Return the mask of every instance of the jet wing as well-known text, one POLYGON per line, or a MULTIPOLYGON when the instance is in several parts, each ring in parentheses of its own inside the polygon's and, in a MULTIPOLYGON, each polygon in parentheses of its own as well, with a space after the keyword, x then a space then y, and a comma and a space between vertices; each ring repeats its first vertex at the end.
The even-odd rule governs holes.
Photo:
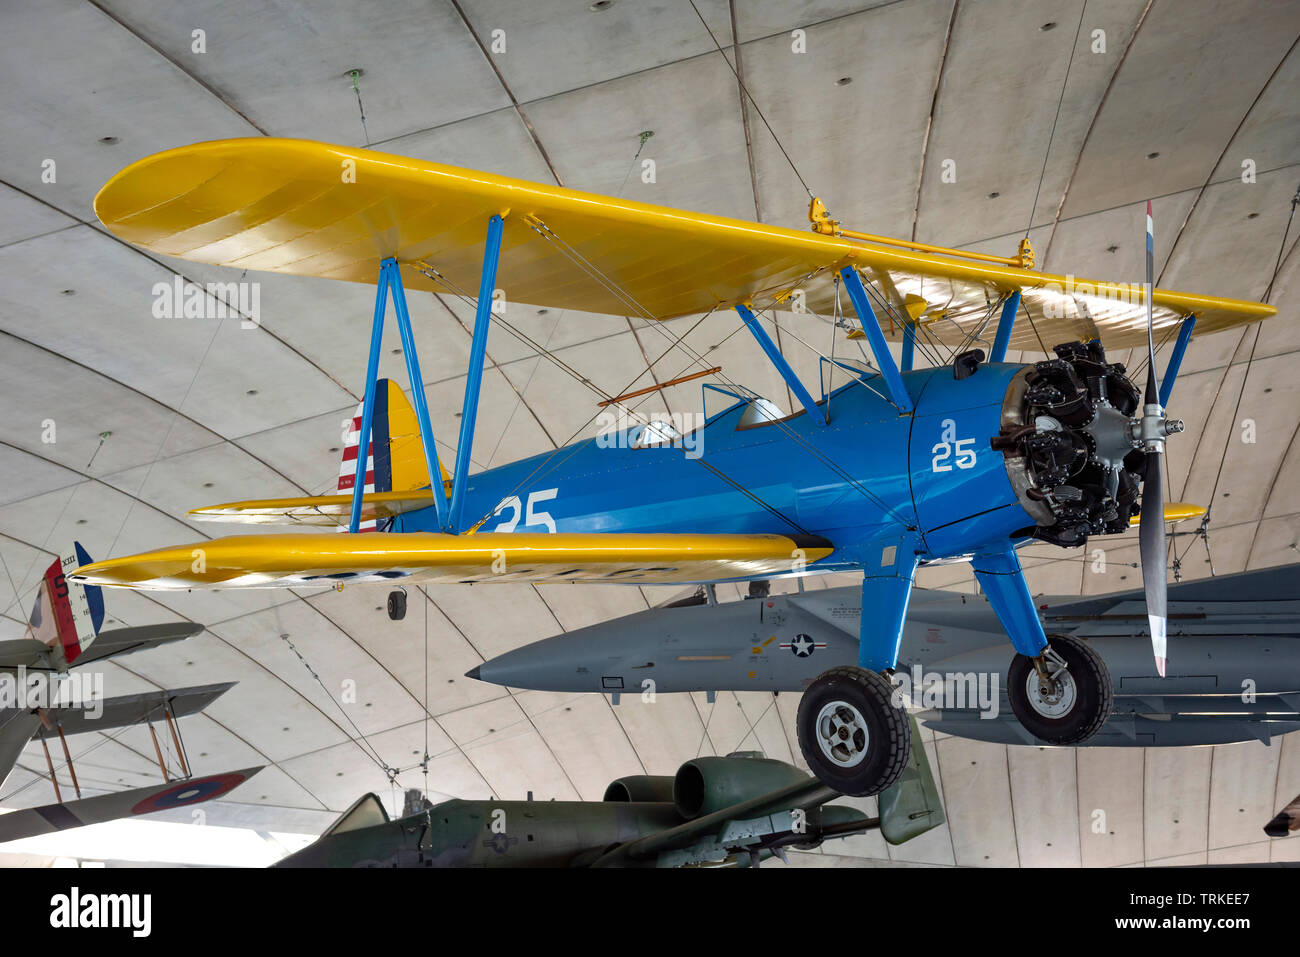
POLYGON ((0 843, 6 842, 72 828, 203 803, 225 795, 261 770, 261 766, 241 770, 138 788, 50 805, 21 809, 0 815, 0 843))
MULTIPOLYGON (((809 309, 826 312, 832 304, 834 272, 852 264, 898 308, 881 320, 890 338, 901 338, 904 313, 946 344, 964 343, 1002 294, 1022 289, 1022 308, 1034 322, 1017 322, 1011 347, 1039 349, 1035 327, 1048 343, 1098 335, 1108 349, 1146 342, 1145 294, 1142 285, 1090 280, 645 204, 356 148, 300 140, 249 138, 195 144, 146 157, 116 174, 95 197, 95 212, 111 233, 162 255, 239 268, 373 283, 382 258, 423 265, 426 271, 407 270, 404 281, 410 288, 477 290, 487 219, 497 214, 506 220, 499 271, 515 302, 623 316, 630 296, 649 318, 666 319, 749 302, 764 309, 803 289, 809 309)), ((1152 296, 1156 337, 1192 312, 1202 334, 1268 317, 1276 310, 1265 304, 1156 289, 1152 296)))
POLYGON ((371 533, 352 535, 298 533, 223 538, 92 563, 79 568, 68 577, 75 581, 149 589, 288 587, 366 582, 474 583, 481 582, 588 582, 654 584, 718 580, 789 573, 798 562, 810 565, 832 553, 831 543, 813 536, 664 533, 610 534, 483 533, 457 536, 438 533, 371 533))
POLYGON ((898 845, 943 824, 946 820, 937 786, 933 776, 915 717, 909 715, 912 737, 912 746, 907 767, 894 785, 880 793, 878 800, 882 834, 891 845, 898 845))
POLYGON ((644 860, 669 851, 688 847, 703 839, 719 835, 726 825, 734 821, 747 821, 797 809, 809 810, 841 797, 840 793, 825 785, 814 776, 770 793, 694 819, 672 828, 615 847, 593 863, 594 867, 617 866, 629 861, 644 860))

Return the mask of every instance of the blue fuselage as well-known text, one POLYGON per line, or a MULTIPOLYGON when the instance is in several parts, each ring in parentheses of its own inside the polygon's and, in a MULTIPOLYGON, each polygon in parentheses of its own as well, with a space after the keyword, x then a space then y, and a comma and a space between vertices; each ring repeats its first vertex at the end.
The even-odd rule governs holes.
MULTIPOLYGON (((834 543, 835 553, 816 567, 827 571, 861 567, 863 550, 875 542, 914 535, 924 561, 1004 547, 1035 522, 1018 503, 1001 454, 989 446, 1001 428, 1003 403, 1012 379, 1024 366, 988 363, 964 380, 956 380, 948 366, 911 372, 902 376, 916 409, 906 416, 885 398, 879 378, 871 376, 839 388, 831 396, 829 425, 802 411, 781 421, 742 427, 743 401, 709 419, 687 444, 702 453, 692 458, 678 444, 633 448, 616 436, 592 439, 472 475, 466 492, 466 525, 488 516, 480 531, 769 533, 818 535, 834 543)), ((398 517, 396 531, 437 531, 435 513, 430 508, 398 517)))

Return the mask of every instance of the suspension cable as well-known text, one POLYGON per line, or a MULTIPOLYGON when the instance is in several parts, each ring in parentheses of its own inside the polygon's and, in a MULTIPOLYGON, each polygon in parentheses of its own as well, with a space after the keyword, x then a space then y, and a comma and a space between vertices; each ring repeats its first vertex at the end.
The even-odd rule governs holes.
POLYGON ((707 31, 717 50, 722 56, 728 67, 736 78, 739 87, 752 105, 801 184, 810 197, 815 196, 794 162, 736 69, 728 58, 723 48, 702 15, 694 0, 690 0, 691 5, 701 23, 707 31))

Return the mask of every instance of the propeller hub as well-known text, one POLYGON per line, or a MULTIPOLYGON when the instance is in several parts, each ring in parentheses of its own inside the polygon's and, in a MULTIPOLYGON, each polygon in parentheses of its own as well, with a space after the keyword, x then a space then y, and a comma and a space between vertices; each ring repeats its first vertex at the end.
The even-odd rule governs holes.
POLYGON ((1157 403, 1145 404, 1142 415, 1131 419, 1130 432, 1134 448, 1138 448, 1147 453, 1159 454, 1163 451, 1164 441, 1167 436, 1184 430, 1183 421, 1167 419, 1161 406, 1157 403))

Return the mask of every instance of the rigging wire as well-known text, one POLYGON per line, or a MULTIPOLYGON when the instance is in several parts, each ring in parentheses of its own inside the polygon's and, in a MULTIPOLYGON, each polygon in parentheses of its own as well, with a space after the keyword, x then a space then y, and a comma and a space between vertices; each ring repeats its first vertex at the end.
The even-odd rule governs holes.
MULTIPOLYGON (((1258 345, 1261 329, 1260 323, 1255 322, 1255 333, 1236 400, 1232 419, 1225 440, 1203 524, 1206 528, 1205 542, 1208 556, 1208 525, 1216 499, 1219 486, 1226 463, 1227 452, 1232 442, 1232 435, 1236 429, 1241 406, 1258 345)), ((1281 269, 1290 232, 1297 208, 1300 204, 1300 185, 1290 202, 1290 210, 1284 229, 1277 258, 1268 284, 1261 298, 1261 302, 1268 302, 1281 269)), ((1194 538, 1184 551, 1184 556, 1195 542, 1194 538)), ((1231 358, 1227 369, 1231 370, 1231 358)))
MULTIPOLYGON (((606 392, 553 354, 545 350, 527 335, 517 330, 501 317, 493 315, 493 320, 553 362, 600 398, 613 401, 617 397, 606 392)), ((694 461, 801 534, 808 534, 806 529, 772 505, 701 457, 696 457, 694 461)), ((583 446, 573 446, 558 463, 554 459, 598 418, 602 410, 598 410, 575 431, 565 443, 555 449, 528 475, 523 478, 509 494, 514 494, 540 474, 544 474, 548 466, 556 467, 583 446)), ((442 282, 468 305, 473 302, 467 294, 425 263, 421 263, 416 267, 427 276, 442 282)), ((627 391, 650 370, 651 364, 634 378, 620 394, 627 391)), ((475 529, 495 514, 495 508, 481 517, 471 528, 475 529)), ((634 409, 619 401, 620 408, 634 414, 634 409)), ((687 333, 691 331, 714 311, 710 310, 687 333)), ((681 343, 675 342, 664 354, 661 359, 681 343)), ((703 359, 698 357, 692 363, 699 362, 703 359)))
MULTIPOLYGON (((530 224, 538 234, 555 243, 560 252, 570 258, 604 286, 613 290, 645 317, 649 327, 670 340, 671 348, 680 348, 698 364, 707 365, 707 360, 684 341, 686 337, 674 337, 651 312, 586 259, 539 220, 534 219, 530 224)), ((910 528, 912 523, 897 513, 794 429, 786 422, 778 420, 772 424, 779 427, 790 439, 841 477, 865 498, 893 519, 910 528)), ((719 380, 734 389, 746 388, 720 373, 719 380)), ((800 339, 803 344, 816 354, 823 355, 819 350, 800 339)), ((751 495, 758 502, 775 514, 779 514, 775 509, 751 495)), ((696 459, 707 468, 713 468, 700 457, 696 459)))

